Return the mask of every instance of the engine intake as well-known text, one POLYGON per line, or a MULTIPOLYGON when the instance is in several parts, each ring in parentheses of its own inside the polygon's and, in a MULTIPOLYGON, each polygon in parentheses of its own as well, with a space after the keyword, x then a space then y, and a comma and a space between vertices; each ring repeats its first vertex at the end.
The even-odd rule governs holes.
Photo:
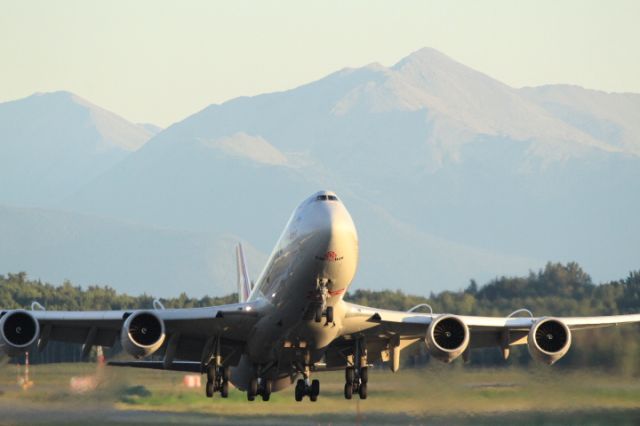
POLYGON ((433 320, 428 329, 425 341, 431 355, 443 362, 449 363, 458 357, 467 349, 469 342, 469 331, 467 325, 459 317, 452 315, 443 315, 433 320))
POLYGON ((123 347, 128 353, 137 358, 142 358, 152 354, 158 350, 164 342, 165 338, 165 326, 163 320, 159 318, 156 314, 150 311, 139 311, 132 314, 126 319, 121 332, 121 342, 123 347))
POLYGON ((40 335, 40 329, 39 322, 29 312, 22 310, 15 310, 7 313, 0 319, 0 347, 8 356, 14 356, 29 351, 32 346, 36 343, 40 335))
POLYGON ((550 318, 544 318, 535 323, 529 332, 528 339, 528 348, 530 353, 533 358, 549 365, 553 364, 563 357, 568 351, 571 345, 571 332, 567 325, 558 319, 550 318))

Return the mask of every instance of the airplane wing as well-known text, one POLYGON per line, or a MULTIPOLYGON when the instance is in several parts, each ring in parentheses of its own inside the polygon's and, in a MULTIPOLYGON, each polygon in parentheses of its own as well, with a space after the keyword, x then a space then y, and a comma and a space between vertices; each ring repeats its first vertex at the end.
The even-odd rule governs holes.
POLYGON ((38 349, 42 350, 49 341, 54 341, 83 344, 83 355, 87 355, 93 346, 113 346, 125 330, 140 342, 140 347, 131 347, 129 352, 140 357, 153 353, 164 354, 167 361, 164 366, 168 368, 174 360, 203 362, 211 353, 215 338, 220 338, 227 359, 234 360, 233 352, 237 352, 237 359, 252 327, 259 318, 259 302, 249 302, 202 308, 106 311, 46 311, 34 310, 30 311, 18 310, 0 312, 1 329, 7 352, 11 353, 12 346, 6 344, 7 340, 15 342, 17 350, 24 349, 20 344, 31 347, 36 340, 38 349), (33 340, 28 339, 26 335, 34 335, 33 340))
MULTIPOLYGON (((375 328, 398 334, 406 338, 423 338, 428 327, 434 319, 443 314, 430 314, 406 311, 396 311, 367 307, 345 302, 348 307, 345 328, 352 332, 362 331, 375 328)), ((471 331, 495 331, 512 330, 529 331, 532 325, 544 317, 492 317, 459 315, 458 318, 462 319, 471 331)), ((572 330, 578 330, 598 328, 640 322, 640 314, 631 314, 627 315, 600 316, 590 317, 553 317, 562 321, 572 330)))
POLYGON ((539 355, 541 360, 550 364, 556 361, 566 353, 571 343, 571 333, 575 331, 634 323, 640 323, 640 314, 586 317, 540 317, 528 316, 488 317, 395 311, 368 307, 345 302, 347 311, 343 326, 343 339, 349 340, 364 336, 373 356, 376 361, 379 352, 383 361, 389 360, 395 348, 401 349, 420 340, 426 340, 432 355, 441 355, 440 359, 447 362, 473 348, 494 347, 502 348, 505 359, 509 353, 509 347, 513 345, 528 344, 533 355, 539 355), (530 343, 529 335, 534 336, 530 343))

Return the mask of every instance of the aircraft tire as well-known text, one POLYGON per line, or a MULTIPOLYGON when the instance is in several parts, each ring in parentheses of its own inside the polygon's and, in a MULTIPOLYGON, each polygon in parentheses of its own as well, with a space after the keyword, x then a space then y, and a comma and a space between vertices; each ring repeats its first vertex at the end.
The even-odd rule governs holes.
POLYGON ((355 371, 353 367, 347 367, 345 370, 345 377, 346 383, 351 385, 354 383, 355 377, 355 371))
POLYGON ((265 380, 264 383, 264 387, 262 390, 262 400, 265 401, 269 401, 272 390, 272 381, 270 380, 265 380))
POLYGON ((360 378, 363 384, 364 383, 368 383, 368 367, 362 367, 360 370, 360 378))
POLYGON ((206 396, 209 398, 213 397, 214 393, 214 382, 210 381, 207 381, 205 389, 206 391, 206 396))
POLYGON ((221 393, 221 397, 223 398, 227 398, 228 396, 229 389, 229 385, 228 381, 223 381, 222 384, 221 393))
POLYGON ((333 323, 334 321, 334 311, 333 307, 329 306, 328 308, 327 306, 326 313, 327 323, 333 323))
POLYGON ((314 319, 316 323, 318 323, 322 321, 322 305, 318 305, 315 310, 315 317, 314 319))
POLYGON ((252 378, 249 383, 249 387, 247 390, 247 396, 249 401, 253 401, 258 391, 258 382, 256 378, 252 378))
POLYGON ((353 384, 351 383, 346 383, 344 389, 344 395, 345 399, 350 400, 352 399, 353 393, 353 384))
POLYGON ((359 389, 359 393, 360 399, 367 399, 367 383, 361 383, 359 389))
POLYGON ((310 400, 314 402, 316 401, 319 395, 320 391, 320 384, 319 380, 315 379, 312 382, 310 392, 310 400))
POLYGON ((304 390, 305 384, 303 379, 299 379, 297 382, 295 389, 295 400, 299 402, 302 401, 304 394, 304 390))
POLYGON ((215 383, 216 379, 216 368, 210 365, 210 366, 207 367, 207 380, 210 382, 215 383))

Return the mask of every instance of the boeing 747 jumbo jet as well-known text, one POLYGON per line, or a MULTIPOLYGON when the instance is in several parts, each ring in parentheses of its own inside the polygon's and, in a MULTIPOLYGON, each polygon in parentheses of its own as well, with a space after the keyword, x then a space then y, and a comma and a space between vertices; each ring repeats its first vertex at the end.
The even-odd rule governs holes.
POLYGON ((593 328, 640 322, 640 314, 596 317, 518 317, 519 310, 506 317, 481 317, 417 312, 417 307, 406 312, 386 310, 356 305, 342 300, 356 272, 358 261, 358 238, 352 218, 334 192, 319 191, 296 208, 255 286, 249 281, 241 246, 238 250, 239 303, 205 308, 179 309, 164 309, 160 303, 154 303, 154 310, 57 312, 16 310, 2 311, 0 315, 0 348, 12 356, 35 348, 42 350, 50 340, 83 344, 83 355, 87 356, 93 346, 113 346, 119 337, 123 349, 138 360, 109 363, 118 366, 199 372, 207 375, 206 396, 211 397, 218 391, 224 399, 228 397, 229 383, 246 392, 249 402, 259 396, 266 402, 272 393, 295 384, 295 400, 300 401, 306 396, 315 402, 320 394, 320 381, 311 377, 318 371, 345 369, 344 397, 350 400, 355 392, 362 399, 367 398, 368 368, 375 362, 386 361, 394 372, 399 369, 401 349, 423 339, 432 357, 448 363, 461 356, 467 359, 470 349, 494 346, 501 349, 505 360, 509 355, 510 346, 526 344, 531 355, 541 362, 552 364, 564 356, 570 348, 573 332, 593 328))

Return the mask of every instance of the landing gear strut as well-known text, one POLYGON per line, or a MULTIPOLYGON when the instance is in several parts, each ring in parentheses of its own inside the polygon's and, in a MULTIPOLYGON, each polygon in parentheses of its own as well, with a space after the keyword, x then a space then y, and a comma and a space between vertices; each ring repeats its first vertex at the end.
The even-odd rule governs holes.
POLYGON ((345 380, 344 395, 345 399, 352 399, 353 393, 358 393, 361 399, 366 399, 367 397, 368 370, 367 357, 367 351, 363 340, 360 339, 355 341, 354 354, 354 363, 355 365, 347 367, 345 371, 345 380))

